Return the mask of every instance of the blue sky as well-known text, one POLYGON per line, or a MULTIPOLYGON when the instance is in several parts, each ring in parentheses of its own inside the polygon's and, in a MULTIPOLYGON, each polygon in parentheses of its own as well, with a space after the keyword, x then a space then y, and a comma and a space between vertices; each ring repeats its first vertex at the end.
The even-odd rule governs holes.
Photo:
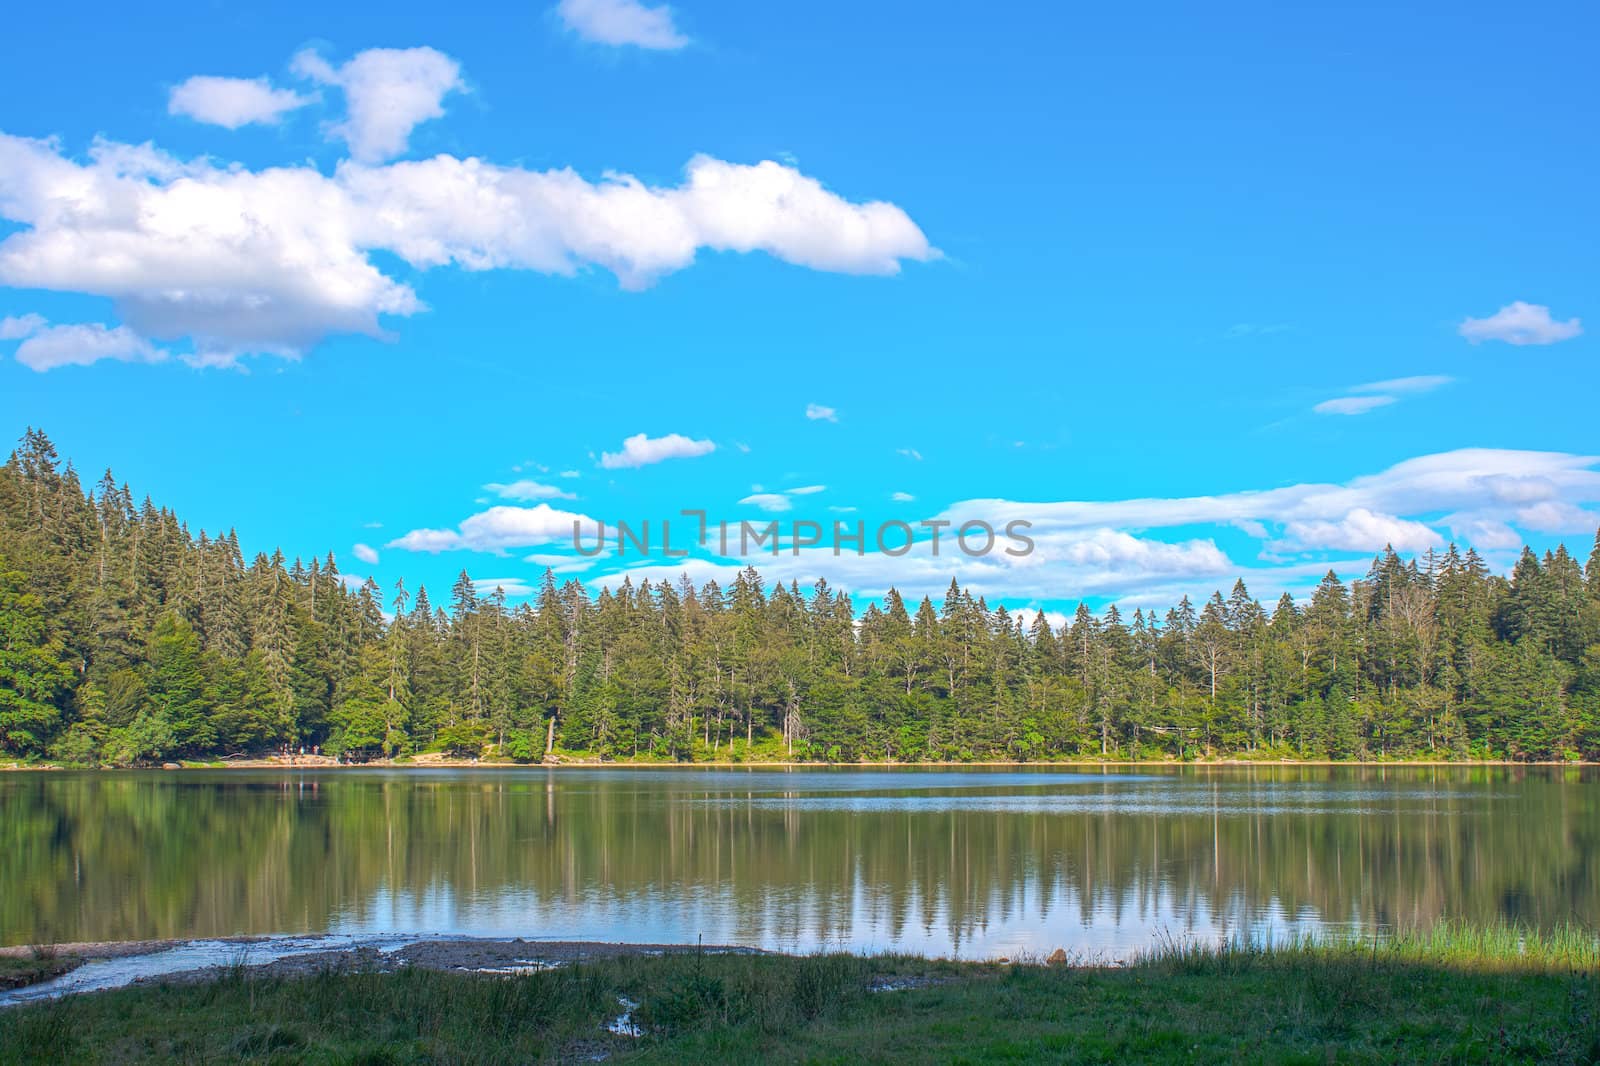
MULTIPOLYGON (((805 583, 818 572, 864 593, 940 590, 953 574, 1004 602, 1063 611, 1078 600, 1164 603, 1246 577, 1259 597, 1307 589, 1329 565, 1354 575, 1386 540, 1414 550, 1455 538, 1506 566, 1512 544, 1566 542, 1588 555, 1600 496, 1594 426, 1596 262, 1593 5, 1380 7, 1154 6, 770 5, 569 0, 524 6, 382 7, 168 5, 158 17, 123 7, 18 11, 0 85, 0 381, 0 432, 41 425, 90 479, 106 467, 207 530, 237 525, 247 550, 334 551, 348 572, 442 589, 460 568, 514 590, 571 548, 538 507, 635 524, 700 507, 716 518, 822 522, 1027 517, 1040 541, 1027 559, 791 555, 752 562, 805 583), (629 467, 602 464, 636 434, 714 444, 702 454, 629 467)), ((596 582, 628 564, 609 557, 562 573, 596 582)), ((695 554, 694 576, 723 576, 736 561, 695 554)))

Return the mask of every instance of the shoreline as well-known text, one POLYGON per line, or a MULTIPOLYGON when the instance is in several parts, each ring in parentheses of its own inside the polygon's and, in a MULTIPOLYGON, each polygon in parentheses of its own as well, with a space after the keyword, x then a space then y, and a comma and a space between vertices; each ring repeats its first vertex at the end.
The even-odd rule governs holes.
POLYGON ((452 934, 395 933, 354 935, 319 933, 77 942, 0 946, 0 962, 39 963, 38 979, 0 987, 0 1009, 77 995, 164 982, 195 983, 237 972, 265 978, 304 977, 329 972, 391 973, 406 968, 501 976, 532 973, 595 960, 683 955, 747 955, 780 956, 786 953, 734 944, 661 944, 583 940, 478 937, 452 934))
POLYGON ((240 942, 213 941, 210 968, 149 972, 108 985, 0 996, 0 1045, 8 1062, 316 1061, 589 1062, 639 1058, 695 1066, 710 1062, 1152 1062, 1592 1062, 1600 1027, 1600 943, 1590 933, 1536 933, 1514 926, 1447 925, 1383 940, 1338 936, 1271 945, 1162 941, 1118 966, 1066 951, 972 962, 893 954, 786 954, 692 946, 443 938, 292 938, 299 952, 261 964, 239 954, 240 942))
POLYGON ((1094 759, 1006 761, 863 761, 859 762, 743 761, 649 762, 567 758, 549 762, 524 762, 428 756, 402 759, 344 763, 325 756, 268 756, 214 761, 186 760, 155 765, 126 767, 12 763, 0 765, 0 772, 40 772, 215 771, 276 769, 325 771, 472 769, 562 770, 737 770, 798 769, 805 770, 1083 768, 1098 769, 1291 767, 1410 768, 1534 767, 1579 769, 1600 766, 1600 761, 1516 760, 1499 759, 1437 760, 1416 759, 1376 760, 1223 759, 1169 760, 1106 760, 1094 759))

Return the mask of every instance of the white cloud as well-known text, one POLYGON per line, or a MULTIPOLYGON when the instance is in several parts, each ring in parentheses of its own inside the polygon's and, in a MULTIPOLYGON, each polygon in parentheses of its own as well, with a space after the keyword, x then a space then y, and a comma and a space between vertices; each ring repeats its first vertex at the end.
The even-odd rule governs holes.
POLYGON ((1497 340, 1516 345, 1547 345, 1579 336, 1582 332, 1580 319, 1574 318, 1564 322, 1553 319, 1547 306, 1531 304, 1516 300, 1485 319, 1467 317, 1458 328, 1459 335, 1474 343, 1490 340, 1497 340))
POLYGON ((553 543, 572 543, 575 522, 588 536, 593 537, 594 521, 582 514, 558 510, 542 503, 530 508, 498 505, 473 515, 461 522, 457 530, 423 528, 411 531, 387 544, 390 548, 431 553, 461 549, 494 552, 553 543))
POLYGON ((902 448, 897 450, 897 454, 919 462, 924 458, 918 450, 911 448, 902 448))
POLYGON ((305 106, 316 99, 287 89, 274 88, 265 76, 253 79, 211 76, 193 76, 171 90, 168 102, 168 113, 175 115, 184 115, 198 121, 231 129, 254 123, 275 124, 287 113, 305 106))
POLYGON ((37 333, 49 324, 43 316, 33 313, 28 313, 20 316, 8 316, 0 319, 0 341, 22 339, 37 333))
MULTIPOLYGON (((712 578, 725 584, 745 565, 755 565, 768 581, 809 585, 824 575, 832 584, 861 594, 880 595, 893 586, 914 600, 924 595, 941 598, 953 576, 975 595, 1035 602, 1041 596, 1066 598, 1123 593, 1152 584, 1203 578, 1213 581, 1237 569, 1212 542, 1204 540, 1170 543, 1145 539, 1112 529, 1058 535, 1040 540, 1033 554, 1021 558, 1004 554, 1003 545, 985 556, 966 556, 954 544, 947 530, 936 557, 925 539, 906 555, 890 558, 870 549, 862 556, 849 549, 836 556, 830 547, 804 548, 797 555, 790 549, 733 559, 692 559, 642 562, 612 574, 589 579, 591 586, 618 585, 625 574, 637 584, 641 580, 674 580, 683 572, 699 583, 712 578)), ((904 539, 891 536, 891 546, 898 546, 904 539)))
POLYGON ((675 27, 670 6, 649 7, 635 0, 560 0, 556 10, 566 25, 586 40, 614 46, 631 45, 654 50, 677 50, 689 43, 689 39, 675 27))
POLYGON ((1053 611, 1042 611, 1035 607, 1021 607, 1012 611, 1013 616, 1021 619, 1023 626, 1025 630, 1031 629, 1035 621, 1042 615, 1044 620, 1052 632, 1060 632, 1068 627, 1070 620, 1065 613, 1053 611))
POLYGON ((834 408, 813 403, 808 403, 805 410, 805 417, 809 420, 823 420, 836 423, 838 419, 836 410, 834 408))
POLYGON ((1395 403, 1395 397, 1386 395, 1369 395, 1340 397, 1320 402, 1313 407, 1313 411, 1318 414, 1351 415, 1363 414, 1377 408, 1395 403))
POLYGON ((1354 386, 1349 391, 1357 393, 1425 393, 1452 383, 1454 378, 1442 375, 1418 375, 1354 386))
POLYGON ((337 69, 313 50, 302 51, 293 61, 295 72, 320 83, 341 88, 346 100, 347 118, 329 128, 330 134, 347 142, 353 159, 365 163, 380 162, 406 152, 412 130, 422 122, 444 116, 443 99, 450 92, 464 89, 457 61, 430 47, 402 49, 375 48, 360 52, 337 69))
POLYGON ((248 352, 296 356, 328 334, 383 335, 380 316, 409 316, 427 309, 410 285, 379 269, 371 254, 390 252, 416 271, 453 265, 466 270, 515 269, 570 275, 591 264, 610 270, 631 290, 692 264, 699 250, 766 253, 799 266, 848 273, 895 274, 904 259, 928 260, 938 255, 906 213, 891 203, 845 201, 805 174, 772 162, 744 165, 696 156, 679 185, 655 187, 616 172, 591 183, 568 169, 538 172, 448 156, 381 166, 341 162, 330 176, 307 164, 253 170, 174 158, 150 147, 96 142, 86 164, 65 157, 57 143, 0 134, 0 217, 20 225, 0 242, 0 285, 107 296, 129 328, 144 338, 191 338, 199 363, 225 364, 248 352))
POLYGON ((823 485, 810 485, 784 490, 790 495, 795 495, 799 496, 816 494, 825 491, 827 486, 823 485))
POLYGON ((560 472, 559 477, 566 479, 576 479, 581 477, 580 471, 575 470, 565 470, 560 472))
POLYGON ((649 438, 644 432, 624 439, 622 451, 618 453, 603 453, 599 464, 606 469, 636 468, 672 459, 699 457, 714 451, 716 446, 711 440, 697 440, 675 433, 656 438, 649 438))
POLYGON ((792 509, 792 502, 788 496, 780 493, 763 493, 757 492, 738 500, 740 504, 754 506, 768 512, 784 512, 792 509))
POLYGON ((504 499, 523 500, 554 499, 575 499, 575 494, 563 490, 558 487, 526 479, 521 479, 508 484, 490 483, 483 486, 485 490, 492 492, 504 499))
POLYGON ((591 568, 593 561, 586 557, 548 553, 535 553, 524 557, 525 562, 549 569, 558 574, 577 573, 585 571, 591 568))
POLYGON ((1358 477, 1344 484, 1305 483, 1270 489, 1209 496, 1092 501, 1023 502, 1000 499, 973 499, 950 505, 939 517, 956 522, 980 517, 1000 528, 1010 520, 1027 520, 1040 532, 1108 527, 1141 530, 1257 522, 1285 526, 1289 523, 1346 522, 1359 509, 1378 515, 1404 515, 1423 521, 1428 515, 1445 515, 1436 523, 1460 532, 1484 521, 1515 523, 1563 515, 1564 527, 1548 531, 1579 533, 1593 530, 1579 523, 1579 505, 1600 502, 1600 456, 1499 449, 1462 449, 1408 459, 1375 474, 1358 477), (1571 504, 1571 511, 1530 510, 1546 503, 1571 504))
POLYGON ((915 496, 902 491, 896 491, 890 497, 893 502, 914 502, 915 496))
POLYGON ((828 511, 839 513, 853 513, 858 509, 854 506, 830 505, 828 511))
POLYGON ((1268 545, 1269 550, 1289 551, 1336 550, 1376 552, 1388 545, 1401 552, 1415 552, 1442 545, 1443 541, 1436 531, 1422 523, 1357 507, 1337 521, 1324 520, 1292 521, 1285 525, 1285 539, 1268 545))
POLYGON ((67 365, 87 365, 103 360, 152 363, 164 361, 169 355, 123 325, 111 329, 101 323, 61 325, 44 328, 27 337, 17 348, 16 359, 25 366, 41 372, 67 365))
POLYGON ((526 597, 534 594, 537 590, 523 578, 511 577, 474 579, 472 583, 475 593, 480 596, 490 596, 498 589, 507 597, 526 597))
POLYGON ((378 565, 380 556, 377 551, 365 543, 357 543, 353 545, 352 552, 357 560, 368 565, 378 565))
MULTIPOLYGON (((755 564, 769 580, 812 582, 818 575, 857 593, 877 595, 893 585, 909 596, 941 595, 953 576, 978 594, 1022 604, 1084 596, 1108 596, 1126 605, 1168 605, 1184 594, 1203 596, 1241 574, 1258 597, 1272 598, 1285 589, 1302 593, 1331 567, 1347 577, 1363 573, 1372 554, 1387 544, 1407 553, 1439 546, 1445 529, 1464 544, 1498 552, 1521 544, 1523 530, 1590 535, 1600 520, 1600 456, 1468 448, 1415 458, 1341 484, 1312 483, 1210 496, 1092 501, 967 500, 945 509, 941 552, 933 556, 926 529, 909 554, 890 558, 873 542, 878 525, 868 522, 863 555, 849 541, 837 556, 828 544, 794 551, 786 523, 780 520, 783 549, 776 556, 763 550, 743 558, 646 559, 623 570, 611 553, 586 562, 550 554, 529 561, 566 559, 567 572, 618 571, 589 584, 617 583, 622 576, 676 579, 679 573, 724 581, 744 565, 755 564), (1237 528, 1260 544, 1263 560, 1254 566, 1233 561, 1199 526, 1237 528), (982 518, 1000 534, 995 550, 976 558, 960 552, 951 528, 982 518), (1012 520, 1025 520, 1035 549, 1027 555, 1006 555, 1006 525, 1012 520), (1287 563, 1269 557, 1273 549, 1305 555, 1287 563)), ((497 553, 514 546, 547 544, 559 552, 571 534, 570 515, 533 520, 519 508, 498 508, 470 517, 456 530, 418 530, 402 538, 403 546, 435 551, 461 548, 497 553)), ((593 543, 594 521, 582 518, 586 545, 593 543)), ((891 531, 886 545, 899 547, 904 535, 891 531)), ((849 537, 858 519, 840 518, 849 537)))
POLYGON ((1419 394, 1434 390, 1452 382, 1452 377, 1438 375, 1419 375, 1357 385, 1350 388, 1351 395, 1330 399, 1314 405, 1313 411, 1318 414, 1345 415, 1349 416, 1365 414, 1375 409, 1397 403, 1400 394, 1419 394))

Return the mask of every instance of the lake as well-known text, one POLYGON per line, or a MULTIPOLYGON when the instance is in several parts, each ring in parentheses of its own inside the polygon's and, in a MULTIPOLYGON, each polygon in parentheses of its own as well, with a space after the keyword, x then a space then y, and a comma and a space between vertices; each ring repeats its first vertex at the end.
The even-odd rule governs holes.
POLYGON ((781 769, 394 769, 0 773, 0 943, 315 933, 429 933, 609 941, 738 943, 787 950, 899 950, 975 958, 1066 950, 1088 957, 1119 958, 1164 938, 1275 937, 1294 931, 1396 929, 1444 919, 1600 924, 1600 773, 1589 767, 1194 767, 1122 769, 785 770, 781 769))

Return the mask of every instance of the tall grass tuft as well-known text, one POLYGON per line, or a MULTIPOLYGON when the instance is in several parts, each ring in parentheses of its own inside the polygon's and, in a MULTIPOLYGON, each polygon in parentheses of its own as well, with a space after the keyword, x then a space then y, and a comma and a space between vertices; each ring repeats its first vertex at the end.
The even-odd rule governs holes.
POLYGON ((1180 941, 1166 934, 1148 951, 1135 956, 1131 964, 1167 972, 1226 975, 1245 971, 1259 965, 1302 961, 1419 964, 1474 971, 1591 971, 1600 969, 1600 935, 1572 924, 1544 930, 1506 923, 1476 925, 1449 920, 1423 929, 1402 930, 1374 936, 1334 933, 1295 933, 1275 939, 1232 937, 1213 942, 1180 941))

